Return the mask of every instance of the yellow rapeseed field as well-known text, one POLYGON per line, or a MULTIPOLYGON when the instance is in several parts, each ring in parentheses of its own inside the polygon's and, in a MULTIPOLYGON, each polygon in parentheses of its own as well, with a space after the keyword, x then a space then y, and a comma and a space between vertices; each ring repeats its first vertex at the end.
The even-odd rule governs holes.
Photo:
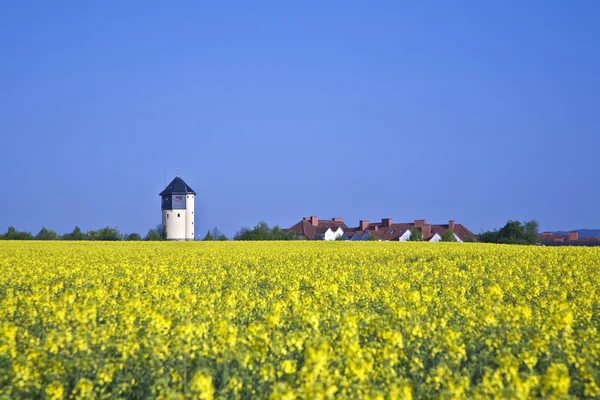
POLYGON ((0 242, 0 398, 279 398, 457 398, 600 397, 600 248, 548 248, 472 244, 308 242, 196 243, 0 242))

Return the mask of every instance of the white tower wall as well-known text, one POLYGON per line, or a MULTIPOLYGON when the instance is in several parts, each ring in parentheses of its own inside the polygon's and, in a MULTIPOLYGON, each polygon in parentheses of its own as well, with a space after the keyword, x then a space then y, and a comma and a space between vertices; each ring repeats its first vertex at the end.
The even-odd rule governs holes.
POLYGON ((194 226, 194 194, 188 194, 186 200, 186 208, 185 212, 186 216, 185 221, 185 240, 194 240, 195 227, 194 226))
POLYGON ((163 210, 163 214, 162 219, 163 224, 166 228, 167 236, 167 240, 186 240, 186 209, 180 209, 178 210, 163 210))

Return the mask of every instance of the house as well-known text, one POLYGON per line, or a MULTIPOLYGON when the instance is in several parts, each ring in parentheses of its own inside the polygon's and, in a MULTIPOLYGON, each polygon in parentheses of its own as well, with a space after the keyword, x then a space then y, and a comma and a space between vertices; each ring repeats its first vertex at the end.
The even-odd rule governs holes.
POLYGON ((579 233, 577 231, 573 231, 566 234, 554 234, 551 232, 543 232, 543 234, 539 236, 540 244, 544 245, 559 246, 600 246, 600 237, 579 237, 579 233))
POLYGON ((288 229, 308 240, 322 239, 327 240, 334 240, 340 236, 345 240, 353 241, 366 240, 374 237, 383 241, 408 241, 412 233, 415 229, 420 231, 425 241, 438 242, 448 229, 452 230, 457 242, 475 241, 476 237, 472 232, 462 225, 451 220, 446 224, 429 224, 424 220, 416 220, 411 223, 393 223, 392 218, 384 218, 380 222, 372 223, 367 220, 360 220, 358 227, 348 227, 341 218, 334 218, 330 220, 320 220, 315 216, 307 217, 288 229))
POLYGON ((293 231, 304 240, 334 240, 339 236, 343 236, 347 227, 343 222, 341 218, 333 218, 329 220, 321 220, 316 216, 309 217, 305 217, 286 231, 293 231))

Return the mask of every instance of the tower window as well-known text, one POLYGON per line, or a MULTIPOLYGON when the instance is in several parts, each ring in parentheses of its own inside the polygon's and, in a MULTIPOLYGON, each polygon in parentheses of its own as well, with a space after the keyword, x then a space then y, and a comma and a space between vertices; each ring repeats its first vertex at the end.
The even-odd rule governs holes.
POLYGON ((180 217, 180 214, 178 212, 177 216, 180 217))
POLYGON ((194 223, 192 220, 191 224, 193 225, 194 223))
POLYGON ((191 214, 195 213, 193 212, 192 210, 191 214))
POLYGON ((189 198, 189 196, 186 197, 189 198))
POLYGON ((166 217, 169 218, 169 214, 167 214, 166 217))

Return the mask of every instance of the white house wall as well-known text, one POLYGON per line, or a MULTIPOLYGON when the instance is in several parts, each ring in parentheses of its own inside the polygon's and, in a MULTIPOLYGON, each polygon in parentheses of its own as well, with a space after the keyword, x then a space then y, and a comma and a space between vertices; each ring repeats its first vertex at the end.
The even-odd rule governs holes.
POLYGON ((441 241, 441 237, 436 233, 429 241, 430 242, 439 242, 441 241))
POLYGON ((340 226, 336 231, 332 231, 332 229, 330 228, 328 228, 324 235, 324 240, 329 241, 334 240, 338 237, 343 236, 344 233, 340 226))
POLYGON ((399 238, 399 241, 404 242, 409 240, 411 236, 411 232, 412 231, 408 230, 406 232, 402 234, 399 238))

